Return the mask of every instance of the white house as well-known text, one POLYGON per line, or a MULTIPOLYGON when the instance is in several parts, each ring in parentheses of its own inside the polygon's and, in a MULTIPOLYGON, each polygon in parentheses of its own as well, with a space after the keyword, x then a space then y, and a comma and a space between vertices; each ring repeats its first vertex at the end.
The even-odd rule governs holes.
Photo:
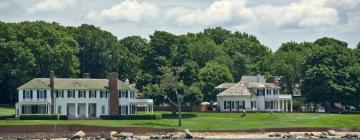
POLYGON ((18 88, 18 101, 16 104, 16 115, 17 117, 22 114, 57 114, 66 115, 73 118, 93 118, 100 117, 100 115, 131 115, 136 114, 137 107, 145 107, 148 114, 153 112, 153 99, 137 99, 137 90, 132 86, 118 79, 118 73, 109 73, 108 79, 91 79, 88 73, 84 73, 83 78, 54 78, 54 72, 50 72, 50 78, 35 78, 28 82, 18 88))
MULTIPOLYGON (((220 93, 217 96, 217 106, 220 111, 229 112, 236 112, 245 110, 248 111, 271 111, 288 112, 288 111, 292 112, 292 96, 288 95, 280 94, 280 87, 272 83, 265 83, 264 78, 257 76, 257 80, 249 80, 250 82, 242 80, 237 83, 224 83, 214 88, 220 93)), ((248 77, 244 78, 248 80, 248 77)))

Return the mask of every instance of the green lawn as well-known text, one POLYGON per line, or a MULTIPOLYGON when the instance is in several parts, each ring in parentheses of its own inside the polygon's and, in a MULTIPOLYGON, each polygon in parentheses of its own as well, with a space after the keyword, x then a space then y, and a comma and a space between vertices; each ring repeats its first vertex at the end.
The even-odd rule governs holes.
MULTIPOLYGON (((197 117, 191 118, 183 119, 183 128, 187 128, 193 130, 241 130, 265 128, 278 128, 301 127, 323 127, 346 128, 360 127, 360 115, 350 114, 343 115, 339 114, 326 114, 304 113, 274 113, 272 116, 268 113, 247 113, 247 117, 241 117, 241 113, 196 113, 197 117)), ((161 119, 159 120, 70 120, 62 121, 30 120, 25 121, 19 120, 0 120, 0 125, 31 125, 62 124, 76 124, 100 126, 125 127, 134 127, 139 126, 143 127, 166 128, 177 128, 177 119, 161 119)), ((164 112, 155 112, 159 114, 164 112)))
POLYGON ((14 115, 15 114, 15 110, 14 107, 10 106, 5 106, 1 105, 0 108, 0 116, 7 116, 14 115))

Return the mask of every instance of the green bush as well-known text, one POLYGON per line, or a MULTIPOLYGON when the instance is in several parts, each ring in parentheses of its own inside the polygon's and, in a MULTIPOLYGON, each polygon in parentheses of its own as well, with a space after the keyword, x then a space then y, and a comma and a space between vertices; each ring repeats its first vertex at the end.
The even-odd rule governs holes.
POLYGON ((12 116, 0 116, 0 120, 4 120, 8 119, 15 118, 15 115, 10 115, 12 116))
MULTIPOLYGON (((161 118, 166 119, 178 119, 178 114, 161 114, 161 118)), ((181 117, 184 118, 192 118, 197 117, 196 114, 181 114, 181 117)))
POLYGON ((23 115, 20 115, 19 119, 22 120, 58 120, 58 116, 59 118, 59 120, 66 120, 69 118, 65 115, 49 114, 27 114, 23 115))
POLYGON ((152 115, 101 115, 100 118, 106 120, 149 120, 160 119, 161 117, 161 116, 154 114, 150 114, 152 115))

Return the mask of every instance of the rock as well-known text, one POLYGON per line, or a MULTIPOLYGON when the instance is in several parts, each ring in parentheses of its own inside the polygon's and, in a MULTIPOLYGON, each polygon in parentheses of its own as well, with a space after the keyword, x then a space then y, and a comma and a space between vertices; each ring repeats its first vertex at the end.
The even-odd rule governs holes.
POLYGON ((334 130, 328 130, 327 133, 329 136, 336 136, 336 131, 334 130))
POLYGON ((304 132, 304 137, 310 137, 310 134, 306 132, 305 134, 304 132))
POLYGON ((101 136, 98 136, 94 139, 97 140, 101 140, 101 136))
POLYGON ((121 132, 119 135, 120 137, 125 138, 132 138, 133 137, 133 133, 125 132, 121 132))
POLYGON ((88 137, 87 140, 95 140, 95 138, 93 137, 88 137))
POLYGON ((79 131, 77 132, 73 135, 71 139, 81 139, 85 138, 86 134, 86 133, 82 131, 79 131))
POLYGON ((269 137, 274 137, 274 133, 269 133, 269 137))
POLYGON ((274 136, 277 137, 281 137, 281 133, 274 133, 274 136))
POLYGON ((120 135, 117 131, 111 131, 110 134, 110 138, 113 139, 117 139, 121 136, 120 135))
POLYGON ((22 137, 17 137, 17 140, 24 140, 24 138, 22 137))
POLYGON ((350 136, 353 138, 358 138, 358 135, 356 134, 351 134, 350 136))
POLYGON ((310 136, 315 136, 315 133, 314 132, 310 132, 310 136))
POLYGON ((161 136, 159 135, 154 135, 150 136, 150 139, 161 139, 161 136))
POLYGON ((318 136, 320 137, 318 138, 327 138, 327 134, 322 134, 318 136))
POLYGON ((302 139, 306 137, 300 136, 296 136, 296 139, 302 139))
POLYGON ((185 139, 191 139, 195 137, 190 133, 189 129, 186 129, 184 130, 185 134, 185 139))

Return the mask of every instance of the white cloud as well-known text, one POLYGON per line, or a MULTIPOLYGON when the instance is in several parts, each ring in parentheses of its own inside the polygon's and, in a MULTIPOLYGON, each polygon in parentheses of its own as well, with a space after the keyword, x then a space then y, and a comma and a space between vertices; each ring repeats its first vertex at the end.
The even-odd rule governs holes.
POLYGON ((67 8, 75 5, 75 0, 42 0, 42 1, 34 5, 27 9, 29 12, 33 13, 39 11, 59 11, 63 10, 67 8))
POLYGON ((171 19, 170 20, 174 19, 176 23, 183 26, 200 25, 213 25, 230 24, 235 21, 238 22, 247 22, 252 20, 254 16, 252 12, 249 9, 245 8, 245 1, 243 0, 223 0, 219 1, 216 1, 213 3, 207 8, 203 10, 199 9, 192 9, 181 7, 177 7, 172 9, 168 11, 167 18, 171 19))
POLYGON ((178 7, 169 10, 167 16, 170 21, 172 20, 176 23, 181 26, 208 25, 218 25, 231 24, 231 26, 239 26, 243 24, 249 25, 249 23, 258 26, 273 26, 283 28, 313 27, 337 25, 338 21, 338 15, 336 9, 325 5, 326 0, 304 0, 283 5, 259 5, 252 7, 247 7, 247 1, 243 0, 222 0, 213 2, 210 6, 205 9, 193 9, 178 7))
POLYGON ((160 13, 160 9, 157 5, 144 1, 146 2, 139 2, 135 0, 126 0, 118 4, 113 6, 108 9, 105 9, 99 12, 95 11, 88 13, 87 17, 93 20, 103 20, 118 21, 139 22, 148 19, 153 19, 158 17, 160 13))

